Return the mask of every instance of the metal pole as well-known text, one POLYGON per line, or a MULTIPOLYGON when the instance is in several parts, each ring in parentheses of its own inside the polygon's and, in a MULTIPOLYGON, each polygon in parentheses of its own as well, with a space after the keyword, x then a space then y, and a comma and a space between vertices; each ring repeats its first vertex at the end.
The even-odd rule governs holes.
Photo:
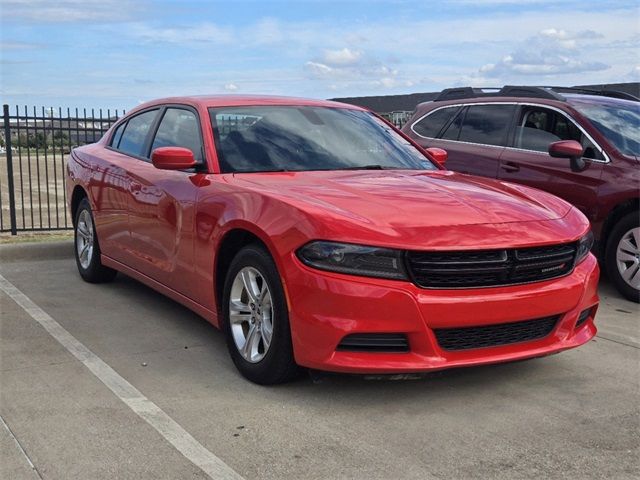
POLYGON ((13 174, 13 163, 11 145, 11 132, 9 114, 9 105, 5 104, 3 106, 4 127, 6 155, 7 168, 9 197, 10 217, 11 235, 16 235, 17 233, 16 211, 15 198, 15 190, 13 174))

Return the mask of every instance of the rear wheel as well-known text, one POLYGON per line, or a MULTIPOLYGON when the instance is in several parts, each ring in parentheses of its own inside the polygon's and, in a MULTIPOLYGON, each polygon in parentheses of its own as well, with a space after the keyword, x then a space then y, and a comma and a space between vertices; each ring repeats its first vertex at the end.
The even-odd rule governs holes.
POLYGON ((633 212, 623 217, 614 227, 607 242, 605 257, 605 263, 608 276, 622 294, 630 300, 640 303, 640 217, 638 212, 633 212))
POLYGON ((243 376, 253 382, 266 385, 286 382, 297 376, 299 369, 294 360, 288 316, 288 310, 280 277, 275 264, 263 247, 251 245, 242 249, 233 260, 226 277, 223 298, 223 319, 228 349, 234 363, 243 376))
POLYGON ((76 213, 74 236, 75 253, 77 268, 82 278, 86 281, 92 283, 99 283, 111 281, 116 276, 117 272, 110 268, 102 265, 100 257, 100 249, 95 229, 92 212, 88 200, 85 198, 81 200, 76 213))

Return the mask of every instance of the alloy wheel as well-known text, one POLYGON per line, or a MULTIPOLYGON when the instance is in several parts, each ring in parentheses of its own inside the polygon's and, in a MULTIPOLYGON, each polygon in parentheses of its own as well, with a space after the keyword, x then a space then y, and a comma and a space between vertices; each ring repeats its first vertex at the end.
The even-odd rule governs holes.
POLYGON ((617 248, 616 254, 617 268, 623 280, 634 289, 640 290, 640 227, 634 227, 626 232, 621 238, 617 248))
POLYGON ((271 293, 265 277, 255 268, 247 266, 241 269, 236 275, 232 284, 229 302, 229 320, 232 334, 237 350, 245 360, 251 363, 256 363, 261 361, 267 353, 271 344, 273 333, 273 310, 271 293))
POLYGON ((80 213, 76 228, 76 247, 79 261, 81 266, 85 269, 89 268, 93 257, 94 243, 94 235, 93 224, 90 212, 85 209, 80 213))

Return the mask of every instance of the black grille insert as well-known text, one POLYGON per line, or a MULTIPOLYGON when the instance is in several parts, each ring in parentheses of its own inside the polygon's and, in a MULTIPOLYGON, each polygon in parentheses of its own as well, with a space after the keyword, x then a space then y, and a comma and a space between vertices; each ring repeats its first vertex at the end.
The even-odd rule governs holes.
POLYGON ((463 288, 501 286, 542 281, 566 275, 572 271, 575 263, 576 243, 549 246, 517 249, 444 252, 428 252, 410 251, 407 255, 407 264, 414 282, 422 288, 463 288))
POLYGON ((492 347, 536 340, 543 338, 551 333, 560 317, 560 315, 531 320, 485 326, 439 329, 434 330, 438 344, 442 349, 452 351, 492 347))
POLYGON ((372 334, 351 334, 344 337, 336 349, 342 351, 378 352, 409 352, 409 347, 407 338, 405 334, 386 333, 376 333, 372 334))
POLYGON ((582 324, 586 322, 589 317, 591 313, 592 308, 588 308, 590 309, 583 310, 580 314, 576 323, 576 328, 580 327, 582 324))

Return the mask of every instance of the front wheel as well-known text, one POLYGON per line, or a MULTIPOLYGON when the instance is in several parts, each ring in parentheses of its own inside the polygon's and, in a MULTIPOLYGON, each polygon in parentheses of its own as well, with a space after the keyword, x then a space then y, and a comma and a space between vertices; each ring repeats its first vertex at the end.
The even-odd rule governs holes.
POLYGON ((223 320, 228 349, 234 363, 243 376, 255 383, 266 385, 286 382, 297 376, 299 370, 294 361, 287 305, 281 280, 274 261, 265 249, 256 245, 251 245, 242 249, 233 260, 226 277, 223 298, 223 320))
POLYGON ((638 212, 633 212, 623 217, 614 227, 608 239, 605 255, 605 263, 608 276, 622 294, 631 301, 640 303, 640 218, 638 212))
POLYGON ((76 213, 74 234, 75 256, 78 270, 82 278, 86 281, 92 283, 101 283, 111 281, 116 276, 117 272, 110 268, 102 265, 100 257, 100 249, 95 229, 92 212, 88 200, 85 198, 81 200, 76 213))

